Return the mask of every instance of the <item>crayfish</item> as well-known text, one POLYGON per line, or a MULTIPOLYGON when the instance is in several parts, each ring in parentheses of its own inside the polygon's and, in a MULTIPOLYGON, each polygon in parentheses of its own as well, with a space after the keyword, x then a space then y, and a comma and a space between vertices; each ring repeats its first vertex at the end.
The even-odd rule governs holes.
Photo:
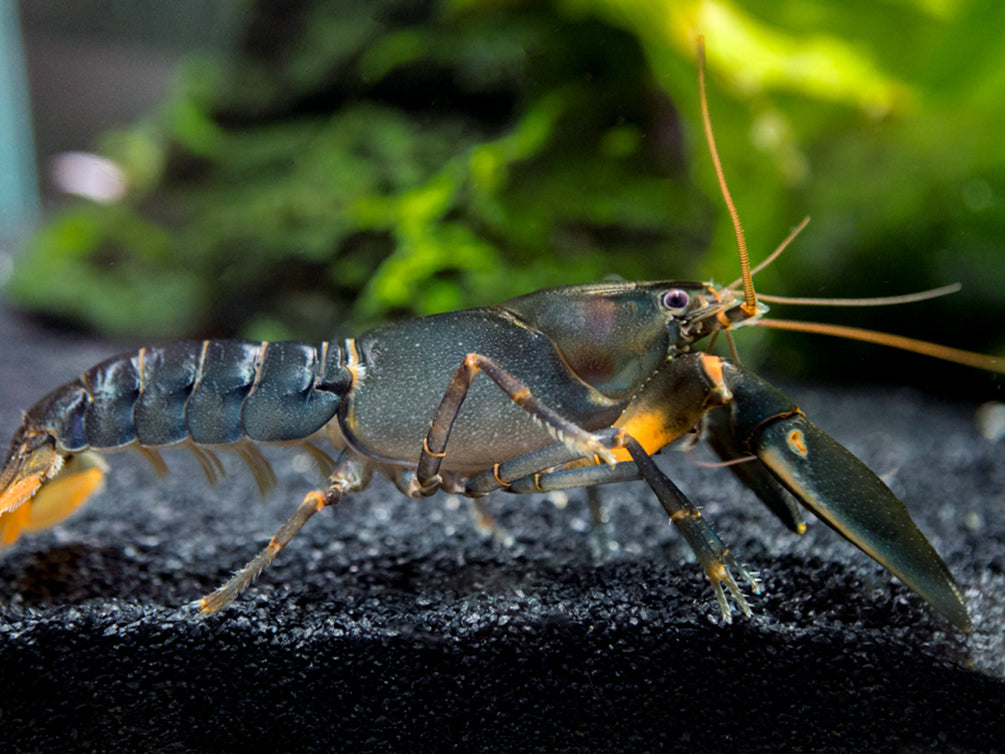
POLYGON ((0 535, 5 543, 66 516, 99 488, 104 471, 94 455, 123 448, 136 449, 162 469, 161 449, 187 446, 213 476, 216 449, 233 449, 246 460, 263 488, 273 480, 258 443, 304 444, 326 469, 328 483, 310 493, 265 548, 229 581, 199 603, 205 613, 224 608, 250 584, 315 513, 366 487, 375 470, 387 475, 406 496, 421 497, 442 490, 478 498, 494 490, 538 492, 640 479, 649 485, 693 551, 711 583, 725 620, 731 615, 727 591, 745 614, 751 612, 740 583, 759 593, 760 581, 737 561, 700 512, 652 460, 659 450, 698 428, 735 471, 793 531, 804 530, 800 506, 810 510, 915 590, 958 629, 970 629, 966 606, 948 568, 887 486, 858 459, 811 423, 792 400, 735 361, 697 350, 700 341, 750 325, 787 327, 872 340, 1003 372, 1002 360, 868 331, 768 320, 754 287, 740 224, 719 164, 705 98, 703 48, 699 41, 699 77, 703 120, 717 176, 736 231, 743 277, 731 286, 676 281, 618 282, 547 289, 489 306, 388 324, 348 340, 311 345, 295 342, 193 341, 150 347, 106 360, 48 395, 25 413, 0 476, 0 535), (329 441, 339 453, 334 461, 314 444, 329 441))

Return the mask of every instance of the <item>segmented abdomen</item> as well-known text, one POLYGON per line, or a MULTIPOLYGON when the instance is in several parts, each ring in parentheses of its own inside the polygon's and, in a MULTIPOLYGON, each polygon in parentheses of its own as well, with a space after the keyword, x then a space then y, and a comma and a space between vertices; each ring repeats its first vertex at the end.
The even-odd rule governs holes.
POLYGON ((340 346, 326 342, 318 349, 299 342, 255 342, 224 340, 177 342, 107 359, 42 399, 26 413, 25 426, 51 433, 67 452, 121 447, 135 442, 148 447, 168 446, 190 439, 200 445, 227 445, 245 438, 263 443, 307 438, 331 420, 353 380, 340 346))

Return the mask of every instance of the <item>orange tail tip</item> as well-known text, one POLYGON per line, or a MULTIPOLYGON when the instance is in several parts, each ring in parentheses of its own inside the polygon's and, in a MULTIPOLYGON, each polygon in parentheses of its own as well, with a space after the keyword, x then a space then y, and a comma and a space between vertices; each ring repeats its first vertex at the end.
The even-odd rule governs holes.
POLYGON ((31 437, 24 440, 20 434, 15 440, 0 479, 0 513, 4 513, 14 511, 33 498, 43 484, 57 475, 63 467, 67 457, 55 449, 54 443, 43 436, 31 437))
POLYGON ((46 444, 29 451, 22 445, 23 452, 12 454, 1 478, 7 482, 0 494, 0 546, 6 546, 17 540, 22 532, 38 530, 52 525, 69 515, 100 488, 104 475, 104 463, 99 457, 85 453, 67 458, 50 445, 46 444))

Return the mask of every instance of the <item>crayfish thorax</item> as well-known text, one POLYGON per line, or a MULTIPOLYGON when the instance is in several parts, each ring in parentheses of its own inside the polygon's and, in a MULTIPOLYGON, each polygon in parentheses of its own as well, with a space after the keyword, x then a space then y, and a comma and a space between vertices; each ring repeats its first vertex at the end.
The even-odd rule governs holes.
POLYGON ((87 453, 70 455, 58 450, 52 435, 22 426, 13 439, 0 479, 0 546, 14 542, 23 531, 32 531, 48 527, 69 515, 99 488, 103 479, 103 464, 97 457, 87 453))

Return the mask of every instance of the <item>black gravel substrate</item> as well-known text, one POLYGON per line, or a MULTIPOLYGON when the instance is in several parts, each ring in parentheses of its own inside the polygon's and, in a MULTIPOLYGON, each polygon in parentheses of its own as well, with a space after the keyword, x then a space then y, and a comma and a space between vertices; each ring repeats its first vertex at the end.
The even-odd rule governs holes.
MULTIPOLYGON (((215 489, 205 482, 191 457, 171 455, 172 476, 161 481, 141 459, 116 455, 106 489, 77 515, 49 532, 23 539, 0 555, 0 751, 662 751, 1005 751, 1005 472, 1003 443, 985 440, 974 427, 974 404, 940 402, 911 389, 839 390, 796 387, 789 390, 813 419, 876 469, 902 498, 963 585, 975 627, 972 635, 959 635, 892 577, 816 520, 802 539, 790 534, 725 471, 701 469, 674 453, 661 462, 705 512, 730 547, 765 579, 766 595, 752 598, 755 615, 723 625, 710 588, 644 484, 604 489, 613 552, 601 559, 592 555, 588 506, 583 491, 544 497, 494 496, 488 504, 515 542, 505 547, 477 532, 467 501, 441 495, 413 502, 383 482, 313 519, 254 588, 222 614, 201 620, 188 605, 253 556, 318 479, 305 459, 294 453, 271 453, 281 482, 264 504, 239 462, 215 489)), ((56 385, 119 349, 67 338, 2 312, 0 432, 13 432, 21 410, 56 385)))

